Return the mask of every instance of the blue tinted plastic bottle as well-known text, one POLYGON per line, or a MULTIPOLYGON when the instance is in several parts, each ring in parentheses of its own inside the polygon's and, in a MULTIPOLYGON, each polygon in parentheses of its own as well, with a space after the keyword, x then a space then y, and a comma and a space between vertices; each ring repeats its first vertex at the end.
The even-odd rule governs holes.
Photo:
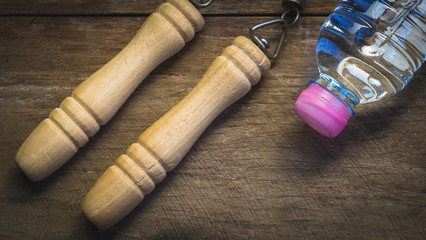
POLYGON ((351 115, 355 115, 353 110, 357 104, 378 101, 393 95, 404 88, 411 80, 415 71, 420 67, 425 60, 426 52, 426 18, 425 20, 426 2, 422 0, 413 1, 405 0, 342 0, 333 12, 324 23, 320 33, 317 48, 317 59, 320 75, 316 81, 310 83, 309 87, 301 94, 296 102, 295 111, 306 123, 322 134, 329 137, 335 137, 342 131, 351 115))

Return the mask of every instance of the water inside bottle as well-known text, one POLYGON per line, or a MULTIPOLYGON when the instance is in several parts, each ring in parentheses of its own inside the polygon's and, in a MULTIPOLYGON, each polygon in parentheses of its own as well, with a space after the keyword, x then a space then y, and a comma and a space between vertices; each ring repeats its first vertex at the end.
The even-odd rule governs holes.
POLYGON ((325 22, 321 31, 317 49, 318 64, 321 74, 319 81, 329 87, 340 83, 359 98, 360 104, 380 100, 391 96, 406 86, 415 72, 425 60, 426 48, 425 38, 426 23, 425 16, 426 4, 423 0, 413 1, 402 0, 388 1, 376 1, 360 0, 356 1, 342 0, 334 12, 325 22))

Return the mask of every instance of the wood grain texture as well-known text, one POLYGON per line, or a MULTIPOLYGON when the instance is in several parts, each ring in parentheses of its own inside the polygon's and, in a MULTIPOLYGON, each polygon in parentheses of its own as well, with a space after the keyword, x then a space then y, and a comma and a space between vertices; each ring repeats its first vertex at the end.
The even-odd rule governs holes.
POLYGON ((146 20, 133 39, 115 56, 101 68, 84 81, 56 108, 38 125, 21 146, 16 155, 16 162, 32 181, 39 181, 50 175, 72 157, 99 129, 109 121, 136 88, 154 68, 181 50, 188 41, 192 40, 196 33, 200 31, 204 25, 204 20, 200 13, 188 0, 170 0, 160 5, 146 20))
MULTIPOLYGON (((56 15, 60 14, 75 15, 75 14, 82 15, 102 15, 106 14, 133 15, 145 15, 149 14, 157 8, 164 0, 134 1, 112 0, 75 1, 73 0, 35 0, 31 1, 25 0, 16 0, 12 1, 4 0, 0 0, 0 15, 10 15, 23 14, 38 15, 43 14, 56 15)), ((223 15, 263 15, 261 14, 275 15, 282 14, 283 8, 280 0, 215 0, 211 6, 202 10, 204 15, 216 14, 223 15)), ((331 13, 338 1, 339 0, 308 0, 303 14, 314 15, 323 15, 331 13)))
POLYGON ((117 223, 139 204, 153 190, 155 186, 165 178, 166 172, 172 171, 180 162, 199 137, 217 116, 225 109, 248 93, 252 87, 260 81, 262 75, 269 70, 271 63, 267 56, 248 38, 239 36, 210 65, 200 81, 189 94, 184 97, 181 101, 140 135, 138 141, 129 146, 125 153, 118 158, 113 166, 109 167, 91 189, 83 201, 82 210, 91 222, 101 229, 106 229, 117 223))
MULTIPOLYGON (((412 82, 399 94, 384 102, 361 106, 342 134, 334 139, 327 139, 317 134, 299 119, 293 111, 294 103, 298 95, 317 74, 315 58, 316 39, 324 17, 304 16, 297 27, 288 31, 288 38, 280 56, 261 82, 244 97, 222 113, 207 129, 184 158, 179 166, 125 219, 107 231, 99 231, 86 219, 80 209, 82 199, 100 176, 129 145, 136 141, 139 135, 190 92, 215 57, 239 35, 247 35, 249 26, 272 18, 244 16, 224 17, 219 16, 207 17, 205 28, 188 47, 153 71, 106 126, 62 168, 44 181, 33 183, 26 179, 13 160, 16 151, 34 127, 78 85, 120 51, 136 33, 145 17, 0 17, 0 156, 0 239, 141 239, 248 239, 423 239, 426 234, 426 100, 426 70, 424 66, 416 74, 412 82)), ((278 33, 280 29, 270 29, 267 33, 278 33)))

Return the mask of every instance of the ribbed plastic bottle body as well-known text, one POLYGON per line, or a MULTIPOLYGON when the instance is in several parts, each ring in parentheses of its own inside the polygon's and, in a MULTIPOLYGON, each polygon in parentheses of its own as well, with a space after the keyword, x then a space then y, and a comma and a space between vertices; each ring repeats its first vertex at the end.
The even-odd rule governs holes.
POLYGON ((405 87, 410 81, 414 73, 422 64, 425 60, 426 52, 426 22, 425 18, 426 4, 424 0, 411 1, 407 0, 384 1, 354 0, 341 0, 334 13, 325 21, 321 30, 317 48, 317 57, 320 76, 316 83, 328 89, 349 105, 352 109, 359 103, 367 103, 383 99, 391 96, 405 87))
POLYGON ((319 78, 300 94, 295 104, 295 112, 310 126, 323 135, 329 137, 335 137, 344 129, 357 104, 378 101, 393 95, 404 88, 411 80, 415 71, 420 67, 425 60, 426 52, 426 21, 425 17, 426 7, 424 0, 341 0, 335 10, 324 23, 320 33, 317 49, 317 57, 320 74, 319 78))

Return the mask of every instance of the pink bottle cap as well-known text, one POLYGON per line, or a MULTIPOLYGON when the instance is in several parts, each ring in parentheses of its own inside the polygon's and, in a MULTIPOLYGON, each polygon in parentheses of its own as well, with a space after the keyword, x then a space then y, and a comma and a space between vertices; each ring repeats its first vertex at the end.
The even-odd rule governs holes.
POLYGON ((295 110, 298 116, 314 129, 318 132, 325 136, 332 138, 336 137, 344 128, 347 124, 348 120, 351 116, 351 111, 347 105, 327 89, 316 84, 310 84, 308 88, 301 93, 295 104, 295 110))

